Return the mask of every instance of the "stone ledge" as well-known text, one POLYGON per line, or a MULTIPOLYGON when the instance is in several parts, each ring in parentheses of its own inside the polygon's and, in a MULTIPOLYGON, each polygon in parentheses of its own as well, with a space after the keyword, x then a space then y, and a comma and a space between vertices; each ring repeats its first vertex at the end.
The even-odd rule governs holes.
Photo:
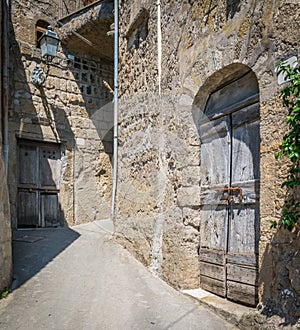
POLYGON ((279 329, 290 330, 300 330, 299 323, 293 324, 286 322, 283 318, 276 314, 269 316, 264 315, 255 308, 248 307, 232 302, 206 291, 199 288, 200 289, 188 290, 181 290, 182 293, 194 299, 202 305, 207 307, 215 313, 223 318, 227 321, 233 324, 233 329, 250 330, 275 330, 279 329))
POLYGON ((235 325, 238 325, 244 315, 250 312, 254 312, 256 309, 243 306, 229 301, 199 288, 200 289, 186 290, 182 290, 183 294, 190 296, 198 301, 202 304, 208 307, 219 315, 223 317, 231 323, 235 325))

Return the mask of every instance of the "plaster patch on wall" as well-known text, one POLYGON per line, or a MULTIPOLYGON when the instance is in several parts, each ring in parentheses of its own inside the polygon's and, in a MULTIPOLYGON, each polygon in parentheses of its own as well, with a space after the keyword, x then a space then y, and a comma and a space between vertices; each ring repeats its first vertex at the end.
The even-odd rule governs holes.
POLYGON ((82 138, 76 138, 76 142, 78 146, 84 146, 85 144, 85 140, 82 138))
MULTIPOLYGON (((297 60, 298 60, 296 56, 294 56, 282 62, 282 65, 290 65, 291 68, 295 68, 297 65, 297 60)), ((286 81, 286 73, 279 73, 278 76, 278 85, 280 85, 288 81, 287 79, 286 81)), ((275 69, 276 74, 279 70, 279 69, 277 66, 275 69)))

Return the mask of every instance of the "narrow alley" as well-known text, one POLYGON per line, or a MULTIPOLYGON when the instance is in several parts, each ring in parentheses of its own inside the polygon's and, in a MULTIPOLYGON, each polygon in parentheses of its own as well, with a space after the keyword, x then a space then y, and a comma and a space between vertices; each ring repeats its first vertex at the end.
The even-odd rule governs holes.
POLYGON ((233 329, 233 326, 203 307, 199 306, 189 298, 184 296, 159 279, 154 277, 144 266, 137 261, 124 249, 115 242, 109 230, 109 221, 97 222, 76 226, 72 228, 59 228, 35 230, 20 230, 15 232, 13 241, 14 249, 15 280, 13 285, 17 288, 5 299, 0 300, 0 328, 12 330, 58 329, 63 330, 74 329, 79 330, 98 329, 207 329, 233 329))

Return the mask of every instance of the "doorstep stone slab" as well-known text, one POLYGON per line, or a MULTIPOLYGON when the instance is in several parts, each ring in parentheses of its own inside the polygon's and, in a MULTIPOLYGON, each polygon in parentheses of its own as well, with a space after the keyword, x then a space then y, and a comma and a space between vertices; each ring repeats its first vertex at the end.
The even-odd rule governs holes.
POLYGON ((237 325, 241 322, 242 319, 245 315, 256 311, 256 309, 240 305, 232 302, 213 294, 202 289, 198 288, 199 289, 187 290, 182 290, 183 294, 187 295, 197 300, 202 304, 208 307, 231 323, 237 325))

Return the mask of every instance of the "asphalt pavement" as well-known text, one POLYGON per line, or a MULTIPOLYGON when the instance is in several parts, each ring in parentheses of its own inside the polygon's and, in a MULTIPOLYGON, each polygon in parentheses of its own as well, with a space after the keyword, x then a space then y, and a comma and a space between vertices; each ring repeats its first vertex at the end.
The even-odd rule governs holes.
POLYGON ((114 241, 110 231, 111 225, 107 222, 97 221, 92 223, 68 228, 62 228, 26 230, 17 230, 13 234, 14 274, 13 290, 6 299, 0 300, 0 329, 15 330, 46 330, 50 329, 61 330, 117 330, 176 329, 181 330, 196 329, 212 330, 237 329, 209 310, 182 294, 151 274, 142 264, 137 261, 124 249, 114 241))

